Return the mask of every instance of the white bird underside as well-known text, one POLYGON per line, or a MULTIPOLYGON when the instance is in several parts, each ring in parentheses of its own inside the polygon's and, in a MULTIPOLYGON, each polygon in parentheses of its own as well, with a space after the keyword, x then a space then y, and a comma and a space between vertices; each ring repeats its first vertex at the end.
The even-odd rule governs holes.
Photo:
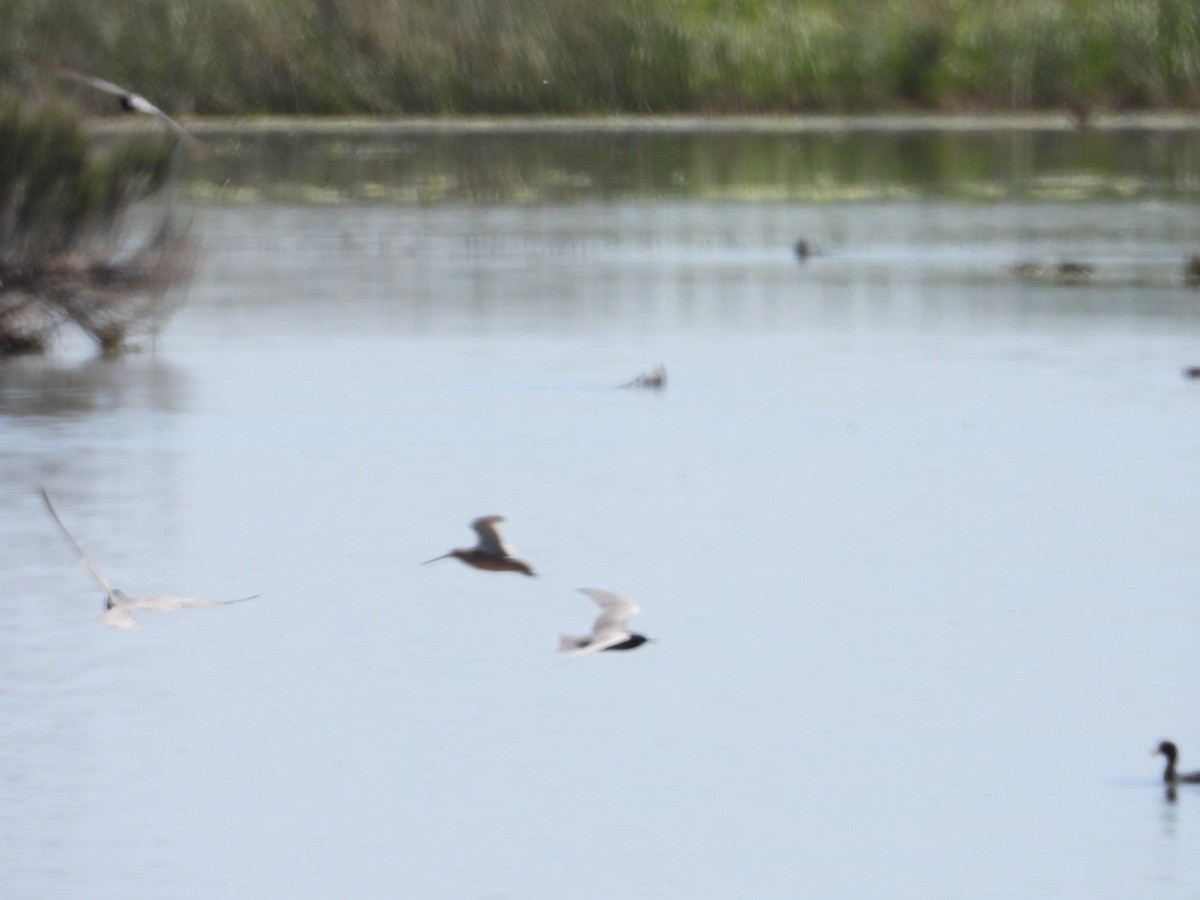
POLYGON ((41 493, 46 508, 59 530, 78 555, 88 573, 105 594, 106 611, 99 616, 99 620, 109 626, 128 631, 136 631, 139 627, 130 614, 135 610, 168 611, 179 609, 221 606, 258 598, 259 594, 231 600, 197 598, 174 596, 136 597, 128 596, 118 589, 113 588, 98 568, 84 552, 62 522, 52 504, 46 491, 42 488, 41 493))
POLYGON ((479 551, 490 555, 511 557, 516 555, 514 549, 501 535, 498 525, 506 520, 502 516, 492 515, 478 518, 472 522, 472 526, 479 538, 476 548, 479 551))
POLYGON ((110 627, 129 632, 139 631, 140 627, 132 617, 128 609, 121 607, 113 607, 108 609, 98 617, 98 621, 110 627))
POLYGON ((627 598, 603 589, 582 588, 578 591, 588 596, 602 608, 602 612, 595 621, 591 637, 560 636, 559 652, 578 648, 564 662, 607 649, 630 638, 629 620, 640 611, 639 607, 627 598))
POLYGON ((629 632, 623 633, 610 635, 602 640, 564 636, 560 637, 560 652, 579 647, 576 651, 562 661, 569 662, 587 655, 605 650, 631 637, 629 632), (580 641, 591 641, 585 646, 580 647, 580 641))

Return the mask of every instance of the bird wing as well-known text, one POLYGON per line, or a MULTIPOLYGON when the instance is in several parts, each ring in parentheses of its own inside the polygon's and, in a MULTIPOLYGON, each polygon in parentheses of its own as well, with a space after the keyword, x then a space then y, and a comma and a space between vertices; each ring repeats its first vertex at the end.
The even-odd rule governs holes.
POLYGON ((101 622, 111 627, 128 632, 138 631, 140 628, 129 612, 128 608, 121 606, 113 606, 98 617, 101 622))
POLYGON ((479 538, 477 549, 488 554, 500 556, 513 556, 512 548, 501 536, 498 525, 506 520, 501 516, 485 516, 475 520, 472 525, 479 538))
POLYGON ((130 109, 156 118, 192 149, 207 157, 216 157, 215 152, 193 135, 185 128, 144 97, 103 79, 85 74, 45 61, 36 61, 38 65, 59 76, 94 88, 125 99, 130 109))
POLYGON ((42 487, 41 495, 47 510, 60 531, 79 556, 82 563, 93 579, 105 593, 107 599, 112 599, 113 589, 98 568, 83 551, 62 522, 53 506, 46 490, 42 487))
POLYGON ((127 90, 113 83, 97 77, 87 75, 65 67, 43 60, 35 60, 36 64, 58 76, 83 84, 119 97, 128 96, 134 96, 127 90))
POLYGON ((140 598, 127 598, 125 608, 159 611, 165 611, 188 608, 210 607, 242 602, 257 598, 260 594, 231 600, 194 598, 185 597, 167 596, 140 598))
POLYGON ((588 596, 603 609, 593 626, 593 637, 599 638, 613 629, 628 637, 628 621, 640 611, 638 606, 627 598, 606 590, 591 588, 582 588, 578 591, 588 596))
POLYGON ((216 153, 180 124, 148 101, 138 95, 130 95, 130 102, 134 109, 154 116, 167 127, 181 140, 194 150, 207 158, 216 158, 216 153))

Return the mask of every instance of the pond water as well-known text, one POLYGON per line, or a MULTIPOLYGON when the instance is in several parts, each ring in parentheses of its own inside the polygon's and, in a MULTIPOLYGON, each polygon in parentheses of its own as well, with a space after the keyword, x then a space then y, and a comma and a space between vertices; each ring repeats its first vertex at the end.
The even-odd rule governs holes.
POLYGON ((0 895, 8 897, 937 897, 1193 897, 1200 880, 1200 788, 1165 797, 1153 748, 1164 737, 1180 743, 1183 768, 1200 768, 1200 724, 1196 716, 1200 384, 1181 375, 1200 360, 1200 293, 1183 285, 1183 258, 1200 250, 1200 139, 1195 131, 774 134, 353 133, 216 135, 229 168, 187 172, 204 261, 180 311, 146 352, 107 362, 67 335, 51 357, 0 363, 0 604, 0 895), (86 552, 126 592, 263 597, 227 608, 141 614, 137 635, 99 626, 100 595, 40 507, 41 484, 86 552), (643 609, 632 624, 657 642, 556 666, 557 634, 587 632, 596 614, 581 585, 628 593, 643 609), (421 561, 472 542, 470 520, 497 512, 537 579, 421 561), (1027 260, 1095 266, 1086 284, 1014 277, 1009 267, 1027 260), (661 362, 669 374, 662 392, 618 387, 661 362), (801 237, 821 252, 801 263, 791 249, 801 237))

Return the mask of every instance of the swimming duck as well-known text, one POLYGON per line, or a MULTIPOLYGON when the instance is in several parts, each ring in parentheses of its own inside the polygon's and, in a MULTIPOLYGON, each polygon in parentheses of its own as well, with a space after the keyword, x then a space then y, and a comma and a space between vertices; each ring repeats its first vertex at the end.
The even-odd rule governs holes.
POLYGON ((1169 785, 1182 784, 1200 784, 1200 772, 1178 773, 1176 769, 1178 754, 1178 748, 1173 742, 1164 740, 1157 747, 1153 754, 1163 754, 1166 758, 1166 765, 1163 775, 1163 782, 1169 785))

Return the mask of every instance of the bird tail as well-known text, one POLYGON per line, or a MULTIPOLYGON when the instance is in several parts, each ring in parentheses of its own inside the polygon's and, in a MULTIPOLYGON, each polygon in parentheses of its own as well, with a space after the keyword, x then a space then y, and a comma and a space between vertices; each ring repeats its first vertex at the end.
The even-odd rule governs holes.
POLYGON ((567 635, 560 635, 557 652, 564 652, 581 648, 587 644, 587 640, 578 637, 567 635))

